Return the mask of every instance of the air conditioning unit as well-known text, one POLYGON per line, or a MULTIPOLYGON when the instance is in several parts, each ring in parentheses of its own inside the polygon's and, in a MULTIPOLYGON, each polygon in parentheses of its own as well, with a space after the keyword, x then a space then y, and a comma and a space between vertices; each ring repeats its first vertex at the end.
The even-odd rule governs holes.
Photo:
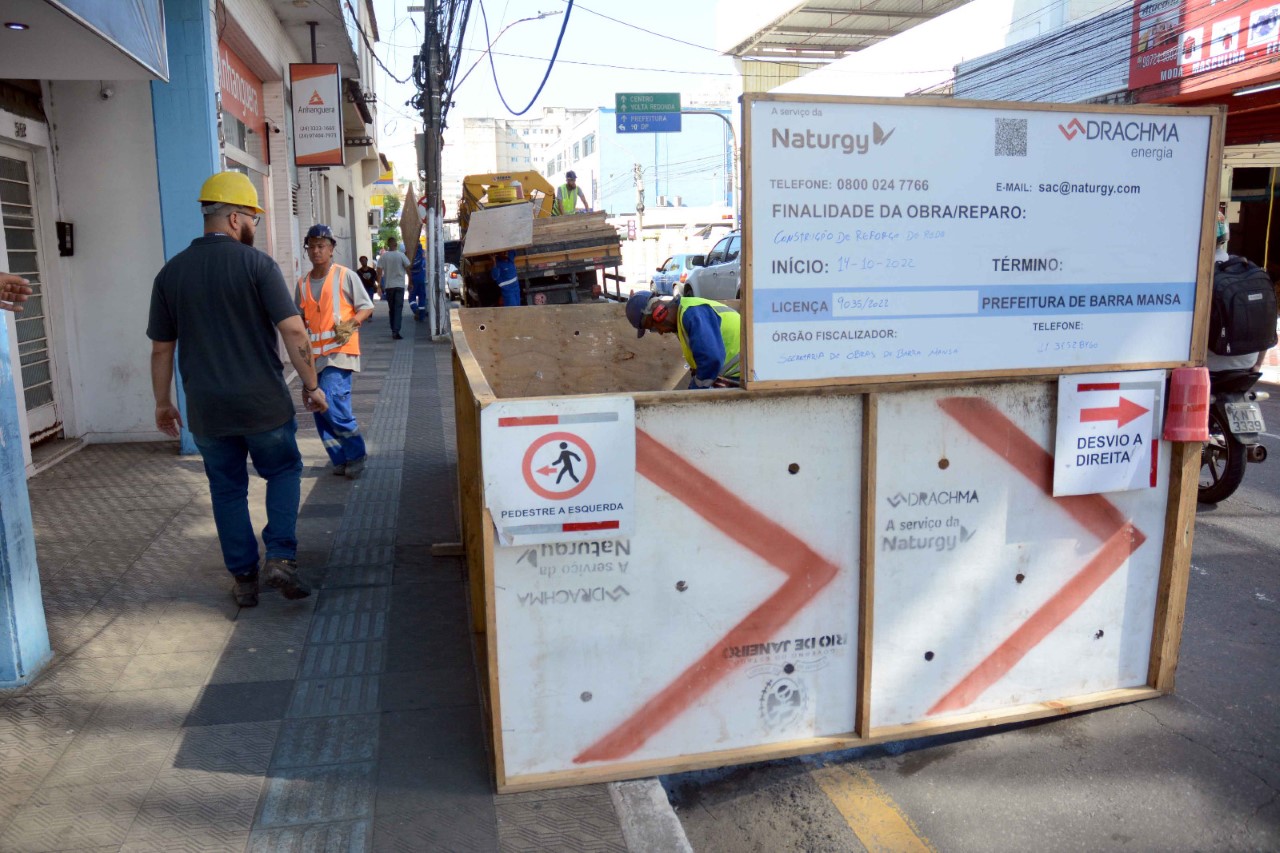
POLYGON ((368 224, 370 228, 376 229, 380 227, 383 219, 383 215, 384 211, 380 208, 376 208, 368 210, 368 224))

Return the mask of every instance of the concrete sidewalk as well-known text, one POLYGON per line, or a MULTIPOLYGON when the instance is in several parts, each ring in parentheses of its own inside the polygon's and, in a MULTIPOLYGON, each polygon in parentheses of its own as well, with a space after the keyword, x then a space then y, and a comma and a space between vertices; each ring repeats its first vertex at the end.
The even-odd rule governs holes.
MULTIPOLYGON (((258 608, 238 610, 221 560, 200 460, 178 457, 172 444, 90 446, 29 482, 42 581, 55 660, 33 684, 0 694, 0 851, 141 850, 365 851, 626 850, 618 817, 606 785, 495 797, 469 626, 462 559, 431 557, 430 543, 458 540, 449 345, 431 342, 423 326, 406 320, 406 340, 391 341, 381 302, 377 316, 361 335, 365 369, 354 381, 354 407, 370 447, 370 463, 356 482, 332 476, 309 415, 299 415, 299 441, 304 457, 299 566, 317 593, 296 603, 264 589, 258 608)), ((249 500, 261 529, 263 484, 255 478, 249 500)))

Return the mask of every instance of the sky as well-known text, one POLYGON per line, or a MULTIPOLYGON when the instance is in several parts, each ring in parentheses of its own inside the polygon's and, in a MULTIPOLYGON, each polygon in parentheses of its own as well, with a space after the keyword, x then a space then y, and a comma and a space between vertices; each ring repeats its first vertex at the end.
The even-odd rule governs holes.
MULTIPOLYGON (((459 73, 468 75, 458 88, 449 115, 452 124, 467 116, 511 117, 531 104, 563 26, 564 35, 557 61, 528 115, 535 116, 543 106, 613 107, 615 92, 694 92, 735 80, 733 61, 716 51, 717 0, 635 0, 626 4, 611 0, 575 0, 566 25, 567 0, 473 0, 459 73), (494 70, 486 57, 468 73, 492 38, 494 70), (512 23, 542 12, 559 13, 540 20, 512 23), (488 16, 488 39, 481 9, 488 16)), ((412 83, 400 84, 380 70, 377 86, 379 96, 380 150, 394 163, 397 176, 415 173, 413 135, 422 125, 405 103, 414 93, 412 83)), ((422 15, 408 12, 408 6, 423 5, 423 0, 374 0, 381 37, 374 50, 395 77, 407 80, 422 39, 422 15)), ((761 12, 783 0, 728 0, 739 13, 746 6, 761 12)))

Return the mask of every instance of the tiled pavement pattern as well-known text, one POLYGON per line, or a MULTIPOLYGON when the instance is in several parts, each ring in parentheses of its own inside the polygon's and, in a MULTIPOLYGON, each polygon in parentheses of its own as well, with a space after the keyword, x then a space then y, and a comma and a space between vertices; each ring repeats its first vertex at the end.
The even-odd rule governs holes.
MULTIPOLYGON (((20 690, 0 691, 0 851, 335 851, 624 851, 617 816, 603 785, 498 797, 493 790, 467 614, 462 560, 430 556, 431 543, 457 540, 449 344, 430 342, 422 325, 409 323, 417 337, 392 343, 380 314, 362 337, 365 370, 354 381, 354 406, 371 449, 370 462, 357 482, 332 476, 308 414, 298 418, 305 463, 299 563, 317 593, 294 603, 264 589, 259 608, 237 610, 221 561, 199 458, 179 458, 170 444, 91 446, 30 481, 45 603, 56 659, 37 681, 20 690)), ((254 478, 249 500, 260 528, 263 483, 254 478)))

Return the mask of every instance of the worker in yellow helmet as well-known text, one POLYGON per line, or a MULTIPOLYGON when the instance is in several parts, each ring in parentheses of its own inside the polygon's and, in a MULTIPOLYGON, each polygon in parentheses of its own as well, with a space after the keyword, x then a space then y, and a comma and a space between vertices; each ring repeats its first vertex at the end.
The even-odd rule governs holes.
POLYGON ((234 579, 233 596, 241 608, 258 604, 259 550, 248 507, 246 456, 266 483, 265 562, 261 569, 262 582, 294 600, 311 594, 298 575, 296 530, 302 461, 297 445, 294 409, 276 345, 278 331, 302 385, 302 402, 308 410, 325 412, 328 402, 319 387, 307 330, 276 262, 252 245, 262 213, 256 190, 245 174, 228 170, 211 176, 198 196, 204 218, 204 234, 166 263, 154 280, 147 333, 152 342, 151 368, 157 430, 176 438, 184 422, 171 394, 175 351, 186 397, 186 422, 204 462, 224 564, 234 579))

